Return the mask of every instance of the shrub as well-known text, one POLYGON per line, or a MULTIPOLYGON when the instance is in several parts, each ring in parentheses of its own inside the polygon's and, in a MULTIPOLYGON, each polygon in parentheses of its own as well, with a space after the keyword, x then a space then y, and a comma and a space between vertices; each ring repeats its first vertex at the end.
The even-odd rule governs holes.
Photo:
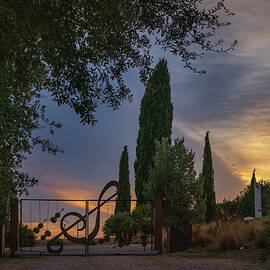
POLYGON ((118 241, 120 245, 125 244, 129 244, 132 240, 136 242, 137 241, 136 236, 138 234, 143 234, 138 236, 140 238, 145 234, 149 234, 153 231, 152 224, 152 208, 150 204, 141 204, 134 209, 131 214, 127 212, 120 212, 111 216, 109 219, 107 219, 103 227, 103 231, 105 235, 104 240, 106 236, 107 237, 114 237, 118 241))
POLYGON ((125 240, 124 238, 130 235, 131 225, 132 225, 131 218, 130 214, 126 212, 120 212, 118 213, 113 215, 108 219, 105 222, 103 229, 105 236, 110 237, 116 237, 116 240, 120 243, 124 242, 125 240))
POLYGON ((134 226, 137 228, 137 232, 141 232, 143 234, 150 234, 152 230, 152 217, 151 219, 152 212, 152 208, 150 204, 143 204, 138 206, 132 211, 132 212, 131 216, 133 225, 134 226))
POLYGON ((89 243, 89 245, 97 245, 97 241, 94 239, 92 239, 89 243))
MULTIPOLYGON (((37 237, 32 230, 29 229, 27 225, 22 225, 20 233, 20 244, 22 247, 26 247, 33 246, 37 245, 37 240, 36 242, 37 237)), ((6 226, 6 232, 5 236, 6 246, 9 247, 10 245, 10 227, 8 226, 6 226)))

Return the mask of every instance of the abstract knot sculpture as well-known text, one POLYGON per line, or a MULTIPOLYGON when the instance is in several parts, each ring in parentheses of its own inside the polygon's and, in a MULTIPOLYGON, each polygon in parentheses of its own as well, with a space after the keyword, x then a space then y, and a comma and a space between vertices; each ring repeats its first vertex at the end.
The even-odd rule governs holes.
POLYGON ((118 194, 120 190, 120 186, 118 182, 116 181, 110 181, 103 189, 100 194, 97 207, 96 207, 90 211, 85 215, 84 216, 79 213, 75 212, 70 212, 65 214, 62 218, 60 222, 60 226, 61 232, 49 241, 48 240, 47 249, 49 253, 59 254, 62 252, 63 248, 63 243, 59 242, 58 246, 60 246, 56 249, 53 249, 52 246, 56 239, 63 235, 69 240, 72 242, 79 244, 87 244, 92 240, 95 238, 99 231, 100 225, 100 210, 101 206, 102 206, 109 201, 118 194), (79 238, 71 236, 68 232, 69 230, 81 222, 83 223, 82 227, 77 229, 80 231, 84 230, 86 227, 86 218, 88 218, 94 211, 97 211, 96 218, 96 220, 94 228, 87 238, 83 237, 79 238), (117 188, 116 192, 108 198, 105 200, 101 202, 103 196, 105 192, 113 186, 117 188), (64 223, 65 219, 70 216, 74 216, 78 218, 78 220, 73 223, 68 227, 66 228, 64 227, 64 223))

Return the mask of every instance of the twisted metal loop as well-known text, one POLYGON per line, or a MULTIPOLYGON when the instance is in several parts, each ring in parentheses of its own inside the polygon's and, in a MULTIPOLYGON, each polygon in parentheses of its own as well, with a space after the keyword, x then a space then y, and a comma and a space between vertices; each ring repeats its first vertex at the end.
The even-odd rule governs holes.
POLYGON ((118 194, 120 190, 120 186, 119 182, 115 181, 110 181, 102 190, 99 196, 98 203, 97 207, 88 212, 87 214, 83 216, 79 213, 75 212, 70 212, 64 215, 61 220, 60 222, 60 226, 61 232, 49 241, 48 240, 47 249, 49 253, 59 254, 62 252, 63 248, 63 244, 59 243, 60 247, 57 249, 53 249, 52 246, 54 242, 54 240, 58 238, 63 235, 69 240, 72 242, 80 244, 87 244, 96 237, 100 228, 100 210, 101 206, 102 206, 109 201, 118 194), (86 227, 86 218, 88 218, 94 211, 97 211, 96 218, 96 220, 94 228, 90 234, 88 235, 87 239, 84 237, 79 238, 71 236, 68 232, 69 230, 78 224, 78 223, 83 222, 83 226, 77 230, 81 231, 85 229, 86 227), (115 186, 117 189, 115 193, 101 203, 102 198, 106 191, 112 187, 115 186), (67 228, 64 227, 64 220, 69 216, 75 216, 79 219, 73 223, 67 228))

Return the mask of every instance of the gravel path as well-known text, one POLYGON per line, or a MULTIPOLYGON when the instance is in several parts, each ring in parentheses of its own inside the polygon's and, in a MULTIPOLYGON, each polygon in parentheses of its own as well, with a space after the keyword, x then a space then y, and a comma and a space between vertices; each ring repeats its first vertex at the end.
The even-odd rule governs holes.
POLYGON ((63 256, 61 257, 47 256, 35 258, 21 258, 5 260, 0 260, 0 269, 3 270, 78 270, 87 270, 91 269, 100 270, 148 270, 152 269, 159 270, 203 270, 230 270, 235 269, 239 270, 246 269, 259 270, 264 268, 251 263, 249 263, 231 260, 217 259, 190 259, 173 256, 163 255, 161 256, 104 256, 82 257, 69 257, 63 256))

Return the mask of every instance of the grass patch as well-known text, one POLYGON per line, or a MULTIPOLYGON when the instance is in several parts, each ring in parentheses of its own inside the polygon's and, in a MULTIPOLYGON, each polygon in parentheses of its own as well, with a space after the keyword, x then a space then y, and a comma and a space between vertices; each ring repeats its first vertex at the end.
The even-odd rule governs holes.
POLYGON ((193 242, 193 246, 207 247, 211 251, 218 251, 231 250, 238 249, 242 247, 255 248, 259 248, 263 247, 262 234, 264 227, 264 219, 257 219, 246 222, 239 220, 233 222, 223 223, 219 221, 201 225, 194 225, 192 234, 193 242))

